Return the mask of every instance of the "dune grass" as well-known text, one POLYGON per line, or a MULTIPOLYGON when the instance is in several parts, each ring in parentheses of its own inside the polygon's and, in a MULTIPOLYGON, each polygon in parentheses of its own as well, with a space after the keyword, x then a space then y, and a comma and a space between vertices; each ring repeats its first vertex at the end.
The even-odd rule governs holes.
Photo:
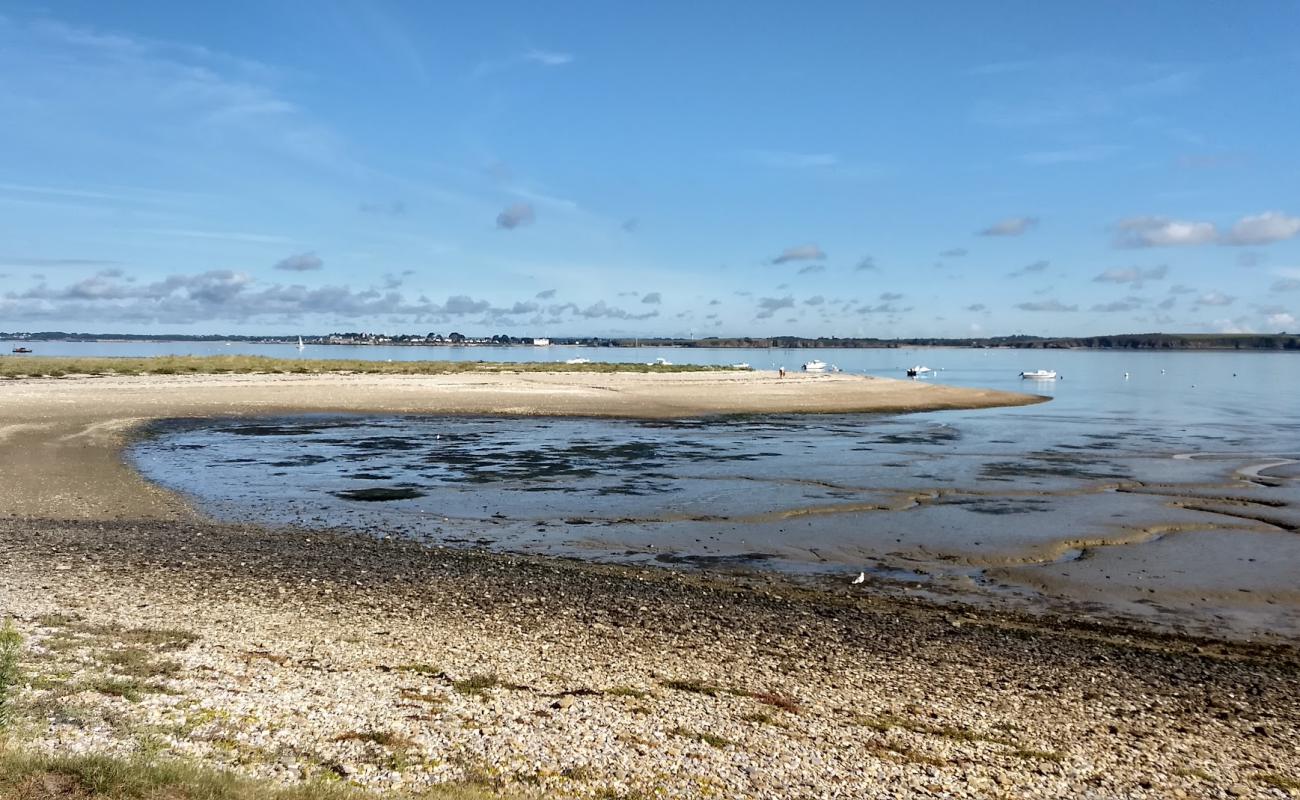
POLYGON ((641 363, 605 363, 569 364, 557 362, 400 361, 306 359, 284 359, 246 355, 127 357, 0 356, 0 378, 55 378, 78 375, 278 374, 311 374, 344 373, 420 375, 429 374, 546 372, 611 373, 617 372, 656 373, 731 371, 731 367, 699 365, 653 365, 641 363))

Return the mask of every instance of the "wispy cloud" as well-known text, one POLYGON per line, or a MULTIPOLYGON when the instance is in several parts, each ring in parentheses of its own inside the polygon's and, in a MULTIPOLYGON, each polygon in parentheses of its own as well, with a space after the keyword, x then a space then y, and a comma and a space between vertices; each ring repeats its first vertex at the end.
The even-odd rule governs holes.
POLYGON ((1090 310, 1094 312, 1108 313, 1127 312, 1137 310, 1142 307, 1142 301, 1138 298, 1127 298, 1123 300, 1093 305, 1090 310))
POLYGON ((1046 260, 1038 260, 1022 267, 1009 273, 1007 277, 1021 277, 1044 272, 1050 266, 1050 262, 1046 260))
POLYGON ((1003 219, 979 231, 979 235, 986 236, 1019 236, 1027 232, 1038 224, 1038 218, 1029 216, 1018 216, 1003 219))
POLYGON ((755 318, 762 319, 771 318, 778 310, 792 308, 796 305, 793 296, 786 295, 780 298, 762 297, 758 302, 758 312, 755 318))
POLYGON ((564 66, 574 62, 576 58, 572 53, 536 48, 532 48, 507 57, 482 61, 475 68, 472 73, 474 77, 480 78, 504 72, 516 67, 531 65, 551 68, 564 66))
POLYGON ((235 231, 216 231, 181 228, 151 228, 140 229, 140 233, 163 236, 192 239, 224 241, 254 244, 292 244, 292 239, 284 236, 251 232, 235 231))
POLYGON ((742 157, 749 161, 767 167, 793 169, 822 168, 836 166, 841 162, 836 155, 828 153, 811 153, 787 151, 760 149, 750 149, 741 152, 742 157))
POLYGON ((945 250, 939 253, 939 256, 943 258, 956 258, 965 257, 970 252, 965 248, 950 248, 952 249, 945 250))
POLYGON ((644 304, 662 304, 662 296, 660 292, 649 292, 644 295, 640 301, 644 304))
POLYGON ((1078 305, 1065 305, 1055 298, 1043 301, 1033 301, 1018 303, 1015 307, 1021 310, 1035 312, 1074 312, 1078 310, 1078 305))
POLYGON ((1132 267, 1107 269, 1093 278, 1094 282, 1122 284, 1130 284, 1135 288, 1141 288, 1147 281, 1158 281, 1166 278, 1169 270, 1167 265, 1160 265, 1153 267, 1132 267))
POLYGON ((815 244, 806 244, 787 248, 780 254, 771 260, 771 264, 778 265, 794 261, 817 260, 823 260, 827 257, 825 252, 815 244))
POLYGON ((1208 306, 1219 307, 1231 305, 1235 302, 1236 298, 1217 291, 1211 291, 1196 297, 1195 304, 1199 306, 1208 306))
POLYGON ((823 264, 810 264, 800 268, 796 273, 801 275, 824 272, 826 268, 823 264))
POLYGON ((532 224, 535 220, 535 212, 533 206, 529 203, 516 203, 501 211, 496 218, 496 224, 498 228, 509 230, 532 224))
POLYGON ((868 255, 863 257, 854 267, 854 271, 877 271, 879 268, 874 257, 868 255))
POLYGON ((1046 166, 1075 163, 1087 163, 1103 161, 1121 152, 1126 148, 1112 145, 1088 145, 1076 147, 1052 150, 1036 151, 1023 154, 1018 158, 1023 163, 1036 166, 1046 166))
POLYGON ((323 266, 323 260, 313 252, 304 252, 286 257, 275 264, 273 269, 284 271, 300 272, 320 270, 323 266))

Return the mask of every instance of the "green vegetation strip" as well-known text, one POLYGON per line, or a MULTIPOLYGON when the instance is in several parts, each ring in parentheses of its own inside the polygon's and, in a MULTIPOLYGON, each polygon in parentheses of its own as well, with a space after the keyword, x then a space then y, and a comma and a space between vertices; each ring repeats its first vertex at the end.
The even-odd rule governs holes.
MULTIPOLYGON (((246 778, 228 772, 209 769, 182 760, 113 757, 95 754, 65 755, 41 755, 9 748, 0 740, 0 797, 28 800, 52 800, 56 798, 74 798, 78 800, 377 800, 381 796, 337 783, 313 782, 290 787, 246 778)), ((500 800, 505 797, 479 786, 448 783, 418 792, 383 795, 390 798, 400 797, 415 800, 500 800)))
POLYGON ((78 375, 266 374, 317 374, 340 373, 423 375, 474 373, 537 373, 560 372, 599 373, 660 373, 734 371, 731 367, 699 365, 669 365, 634 363, 593 363, 525 362, 515 363, 472 361, 396 361, 305 359, 278 359, 259 356, 232 355, 228 356, 165 356, 141 358, 114 357, 0 356, 0 378, 44 377, 53 378, 78 375))

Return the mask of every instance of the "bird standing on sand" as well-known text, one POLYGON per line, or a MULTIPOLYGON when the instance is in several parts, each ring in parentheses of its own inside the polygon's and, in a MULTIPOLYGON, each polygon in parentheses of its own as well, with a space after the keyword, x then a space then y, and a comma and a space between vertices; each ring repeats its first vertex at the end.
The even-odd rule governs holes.
POLYGON ((859 574, 851 583, 855 585, 865 583, 866 577, 865 572, 860 572, 859 574))

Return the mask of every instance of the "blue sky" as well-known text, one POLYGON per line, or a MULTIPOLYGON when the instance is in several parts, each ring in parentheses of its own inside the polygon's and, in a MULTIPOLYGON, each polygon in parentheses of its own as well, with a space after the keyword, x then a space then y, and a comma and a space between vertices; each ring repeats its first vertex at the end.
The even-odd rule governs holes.
POLYGON ((1296 331, 1300 314, 1300 6, 1292 2, 1214 3, 580 3, 447 4, 343 1, 203 4, 143 1, 0 5, 0 330, 270 332, 350 330, 533 335, 825 335, 858 336, 1076 335, 1144 331, 1296 331))

